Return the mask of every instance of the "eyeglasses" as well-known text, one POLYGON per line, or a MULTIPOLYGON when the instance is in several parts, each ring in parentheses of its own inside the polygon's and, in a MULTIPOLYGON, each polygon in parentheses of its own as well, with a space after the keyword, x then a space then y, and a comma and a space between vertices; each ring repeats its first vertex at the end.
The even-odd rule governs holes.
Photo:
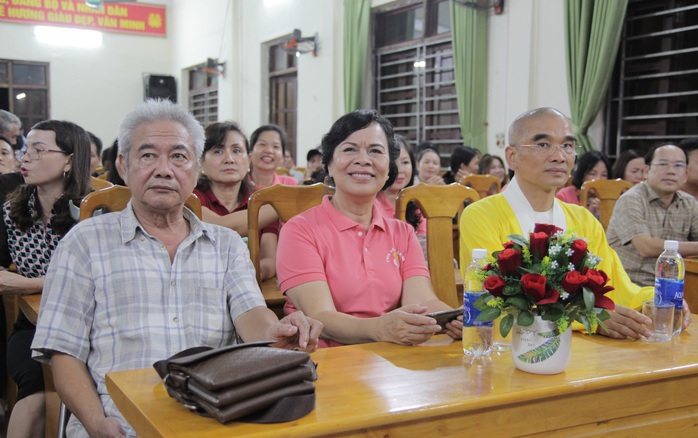
POLYGON ((566 157, 573 157, 577 155, 576 149, 576 145, 573 143, 566 143, 554 145, 546 142, 541 142, 534 145, 514 145, 518 147, 523 147, 530 148, 536 152, 548 157, 559 151, 566 157))
POLYGON ((670 163, 666 161, 659 161, 655 163, 651 163, 650 166, 653 166, 657 168, 661 171, 667 171, 671 166, 675 170, 679 172, 683 172, 687 168, 687 164, 682 162, 670 163))
POLYGON ((40 150, 32 147, 28 147, 25 151, 24 154, 25 154, 32 160, 38 160, 42 159, 43 154, 52 152, 55 153, 60 153, 66 155, 66 152, 59 150, 54 150, 50 149, 46 150, 40 150))

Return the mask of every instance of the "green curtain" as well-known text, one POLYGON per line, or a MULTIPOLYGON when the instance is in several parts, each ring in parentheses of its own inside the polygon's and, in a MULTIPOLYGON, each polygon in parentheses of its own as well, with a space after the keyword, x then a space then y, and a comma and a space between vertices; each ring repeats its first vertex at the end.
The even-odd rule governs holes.
POLYGON ((364 81, 365 80, 369 38, 370 0, 344 0, 344 108, 346 113, 363 107, 364 81))
POLYGON ((628 0, 565 0, 564 6, 565 22, 565 32, 568 90, 573 125, 581 152, 596 149, 587 134, 589 126, 593 121, 603 104, 614 66, 624 21, 628 0))
POLYGON ((487 151, 487 65, 488 61, 487 52, 487 11, 465 7, 450 0, 452 33, 457 102, 461 132, 464 144, 476 148, 485 154, 487 151))

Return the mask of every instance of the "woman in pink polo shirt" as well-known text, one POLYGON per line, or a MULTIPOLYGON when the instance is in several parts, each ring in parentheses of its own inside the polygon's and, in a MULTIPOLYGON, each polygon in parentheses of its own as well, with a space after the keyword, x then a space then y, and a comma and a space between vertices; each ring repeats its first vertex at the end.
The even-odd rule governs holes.
MULTIPOLYGON (((248 154, 248 141, 235 122, 221 122, 208 125, 205 130, 206 137, 201 162, 201 176, 194 191, 202 205, 202 214, 205 221, 221 225, 233 219, 232 215, 236 214, 246 222, 240 225, 247 229, 247 206, 249 198, 254 191, 254 185, 249 177, 250 158, 248 154)), ((276 275, 275 262, 278 237, 278 222, 274 221, 261 230, 260 249, 260 267, 262 279, 267 279, 276 275)))
POLYGON ((252 165, 251 178, 257 189, 271 186, 276 184, 293 185, 298 185, 298 181, 293 177, 285 175, 277 175, 276 168, 282 165, 286 148, 286 132, 279 126, 271 124, 261 126, 254 131, 250 138, 250 143, 252 147, 250 155, 252 165))
MULTIPOLYGON (((286 313, 299 309, 324 323, 320 346, 330 346, 378 341, 388 341, 406 345, 422 344, 441 329, 427 313, 451 308, 435 296, 423 256, 413 228, 409 224, 384 216, 375 203, 377 193, 392 184, 397 174, 396 162, 400 152, 390 122, 373 110, 357 110, 338 119, 322 140, 323 163, 336 188, 335 194, 324 198, 322 204, 291 219, 281 231, 277 255, 277 273, 281 289, 287 296, 286 313)), ((462 332, 462 324, 459 320, 446 324, 447 334, 458 339, 462 332)))

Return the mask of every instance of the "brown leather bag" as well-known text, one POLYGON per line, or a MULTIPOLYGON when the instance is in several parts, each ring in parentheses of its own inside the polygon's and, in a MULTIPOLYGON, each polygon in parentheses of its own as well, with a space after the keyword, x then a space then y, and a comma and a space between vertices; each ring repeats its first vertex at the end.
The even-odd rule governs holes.
POLYGON ((190 409, 202 414, 207 414, 223 423, 234 420, 258 423, 275 423, 295 420, 311 412, 315 405, 315 387, 313 382, 317 379, 315 367, 308 353, 270 347, 270 341, 229 346, 215 349, 208 347, 196 347, 185 350, 167 359, 156 362, 154 367, 164 382, 169 395, 190 409))

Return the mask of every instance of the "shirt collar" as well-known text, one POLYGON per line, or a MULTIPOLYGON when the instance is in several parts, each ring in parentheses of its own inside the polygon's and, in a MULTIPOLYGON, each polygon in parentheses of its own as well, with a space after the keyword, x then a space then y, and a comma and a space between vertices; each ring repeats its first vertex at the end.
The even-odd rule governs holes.
POLYGON ((509 183, 506 190, 501 193, 507 201, 514 212, 519 223, 520 228, 525 235, 534 230, 535 224, 543 220, 547 223, 551 223, 556 226, 562 229, 566 229, 566 218, 564 212, 557 199, 554 200, 552 209, 547 214, 552 219, 542 219, 542 216, 546 216, 546 212, 536 212, 530 204, 528 200, 518 184, 515 176, 509 183))
MULTIPOLYGON (((352 220, 335 208, 331 201, 331 196, 327 195, 323 197, 323 200, 320 207, 329 217, 331 223, 335 226, 338 231, 345 231, 361 225, 352 220)), ((386 220, 380 212, 379 208, 375 202, 374 203, 372 209, 372 218, 369 230, 374 227, 377 227, 383 230, 386 230, 386 220)))
MULTIPOLYGON (((147 236, 150 236, 138 221, 133 210, 131 201, 129 201, 126 208, 120 212, 121 237, 124 244, 136 238, 138 231, 147 236)), ((184 218, 189 222, 190 228, 190 232, 189 236, 186 240, 199 238, 205 236, 214 243, 213 233, 210 232, 209 225, 199 220, 197 216, 185 207, 183 211, 184 218)))
MULTIPOLYGON (((644 181, 640 183, 643 184, 647 192, 648 202, 652 202, 656 200, 660 200, 659 194, 646 182, 648 181, 644 181)), ((677 202, 683 202, 684 198, 679 190, 677 191, 672 198, 672 199, 669 205, 675 204, 673 203, 677 202)))

